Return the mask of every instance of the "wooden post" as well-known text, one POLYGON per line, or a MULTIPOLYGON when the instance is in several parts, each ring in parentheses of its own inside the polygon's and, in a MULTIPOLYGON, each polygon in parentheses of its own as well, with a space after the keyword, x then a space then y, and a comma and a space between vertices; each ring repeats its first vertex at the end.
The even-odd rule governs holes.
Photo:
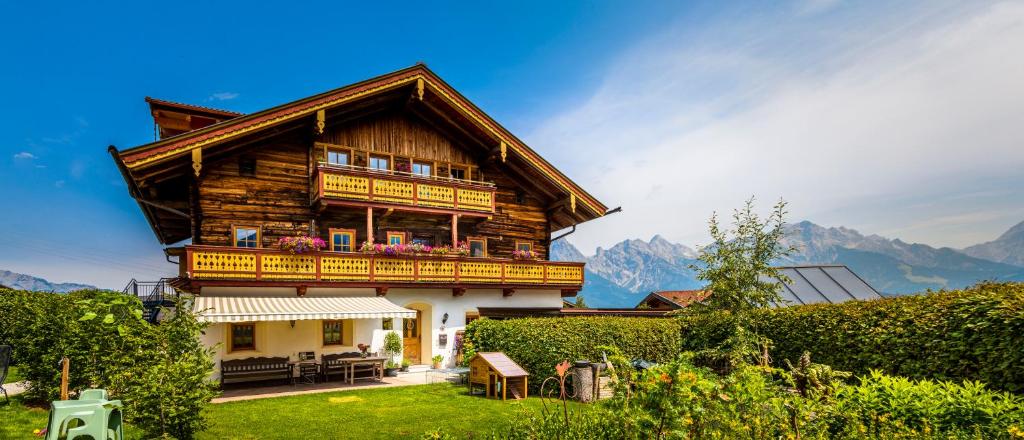
POLYGON ((69 360, 67 357, 63 357, 61 363, 62 363, 61 386, 61 400, 68 400, 69 389, 69 360))
POLYGON ((452 234, 452 247, 454 248, 458 241, 458 214, 452 214, 452 224, 451 228, 452 234))
POLYGON ((367 242, 373 244, 374 240, 373 227, 373 208, 368 206, 367 211, 367 219, 366 223, 367 231, 367 242))
POLYGON ((503 376, 502 379, 502 401, 506 400, 507 392, 507 378, 503 376))

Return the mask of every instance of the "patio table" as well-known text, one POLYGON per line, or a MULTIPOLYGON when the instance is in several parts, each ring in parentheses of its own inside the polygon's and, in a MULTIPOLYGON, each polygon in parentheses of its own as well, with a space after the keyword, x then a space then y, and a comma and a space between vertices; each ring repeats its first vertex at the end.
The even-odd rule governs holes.
POLYGON ((347 358, 340 361, 349 365, 349 383, 354 385, 355 377, 355 367, 358 365, 372 365, 374 369, 374 374, 368 379, 374 379, 382 382, 384 375, 384 366, 387 359, 386 357, 368 357, 364 358, 361 357, 357 358, 347 358))

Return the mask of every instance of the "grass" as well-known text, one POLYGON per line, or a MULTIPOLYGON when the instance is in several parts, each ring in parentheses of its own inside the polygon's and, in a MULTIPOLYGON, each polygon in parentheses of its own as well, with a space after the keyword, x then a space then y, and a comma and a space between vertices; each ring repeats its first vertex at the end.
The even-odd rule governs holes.
MULTIPOLYGON (((199 439, 232 439, 236 440, 344 438, 376 439, 419 438, 426 432, 441 429, 457 438, 480 437, 502 428, 524 412, 539 413, 543 404, 535 396, 521 401, 503 401, 468 395, 465 387, 443 384, 345 391, 253 400, 210 405, 206 411, 210 428, 198 435, 199 439)), ((6 406, 0 400, 0 439, 31 439, 33 429, 46 426, 47 410, 28 408, 17 398, 6 406)), ((133 439, 142 438, 130 425, 125 438, 133 439)))
POLYGON ((7 377, 4 380, 5 383, 9 383, 18 382, 24 380, 23 376, 20 372, 17 366, 10 366, 9 368, 7 377))

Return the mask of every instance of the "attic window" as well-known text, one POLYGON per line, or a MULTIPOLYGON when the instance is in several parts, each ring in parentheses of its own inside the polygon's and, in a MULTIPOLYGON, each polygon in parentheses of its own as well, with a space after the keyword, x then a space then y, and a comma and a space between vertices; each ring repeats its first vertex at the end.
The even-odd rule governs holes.
POLYGON ((244 156, 239 158, 239 174, 242 176, 255 176, 256 170, 256 161, 253 157, 244 156))

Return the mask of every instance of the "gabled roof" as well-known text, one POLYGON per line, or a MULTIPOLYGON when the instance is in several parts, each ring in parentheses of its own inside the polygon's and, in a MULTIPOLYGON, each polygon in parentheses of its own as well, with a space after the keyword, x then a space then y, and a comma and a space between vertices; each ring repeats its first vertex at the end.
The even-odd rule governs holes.
POLYGON ((652 292, 635 306, 639 307, 652 299, 656 299, 660 301, 674 309, 686 307, 694 302, 699 301, 707 297, 707 294, 705 290, 698 289, 696 290, 658 291, 652 292))
MULTIPOLYGON (((878 299, 882 297, 877 291, 845 265, 803 265, 777 267, 780 274, 789 280, 775 279, 780 285, 779 293, 783 303, 775 306, 799 305, 823 303, 838 303, 854 300, 867 300, 878 299)), ((652 292, 636 305, 637 308, 651 300, 655 299, 675 309, 683 308, 710 295, 706 290, 684 290, 680 291, 660 291, 652 292)))
POLYGON ((213 116, 217 116, 221 118, 232 118, 245 115, 243 113, 196 105, 177 102, 149 97, 148 96, 144 99, 150 106, 151 110, 163 108, 186 111, 192 113, 205 114, 213 116))
POLYGON ((502 352, 482 352, 475 355, 474 359, 478 357, 482 359, 493 369, 502 376, 507 377, 515 377, 528 376, 529 373, 509 358, 502 352))
POLYGON ((585 217, 596 218, 605 214, 607 207, 541 157, 533 150, 469 101, 422 64, 417 65, 313 96, 247 115, 240 116, 199 129, 115 153, 115 157, 130 175, 138 170, 158 166, 163 162, 188 155, 195 149, 214 149, 234 139, 272 128, 288 122, 315 115, 318 111, 339 108, 355 101, 413 85, 427 93, 434 95, 489 137, 496 151, 500 146, 503 154, 520 158, 571 198, 575 208, 576 203, 591 213, 585 217))

